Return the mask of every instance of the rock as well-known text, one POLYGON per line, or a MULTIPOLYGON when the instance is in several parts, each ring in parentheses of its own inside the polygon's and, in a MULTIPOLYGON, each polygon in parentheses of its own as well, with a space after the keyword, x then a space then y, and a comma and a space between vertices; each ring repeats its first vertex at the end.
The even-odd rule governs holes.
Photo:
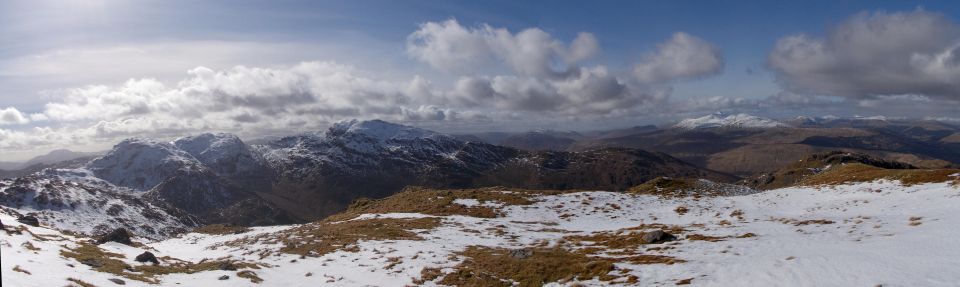
POLYGON ((117 228, 110 232, 97 237, 95 242, 98 244, 102 244, 108 242, 115 242, 127 245, 132 245, 133 243, 131 240, 132 235, 124 228, 117 228))
POLYGON ((533 250, 527 249, 516 249, 510 251, 510 255, 512 258, 519 259, 525 259, 533 255, 533 250))
POLYGON ((219 265, 219 269, 221 270, 230 271, 236 271, 237 269, 236 265, 235 265, 231 262, 224 262, 219 265))
POLYGON ((108 280, 118 285, 125 285, 125 281, 124 281, 120 279, 114 278, 113 278, 108 279, 108 280))
POLYGON ((0 229, 5 229, 5 227, 2 223, 1 221, 0 223, 0 229))
POLYGON ((80 260, 80 263, 87 265, 91 267, 98 268, 103 266, 103 264, 101 260, 92 258, 90 258, 86 259, 80 260))
POLYGON ((230 277, 227 275, 223 275, 219 277, 218 280, 228 280, 230 277))
POLYGON ((641 237, 641 241, 645 244, 656 244, 675 240, 676 238, 675 236, 661 230, 657 230, 653 231, 644 233, 641 237))
POLYGON ((39 225, 39 220, 35 216, 25 215, 24 216, 20 216, 17 220, 19 222, 28 225, 36 227, 40 226, 39 225))
POLYGON ((136 255, 135 261, 140 262, 146 263, 147 262, 151 262, 155 265, 156 265, 160 264, 158 260, 153 253, 149 252, 150 251, 145 251, 145 252, 137 256, 136 255))

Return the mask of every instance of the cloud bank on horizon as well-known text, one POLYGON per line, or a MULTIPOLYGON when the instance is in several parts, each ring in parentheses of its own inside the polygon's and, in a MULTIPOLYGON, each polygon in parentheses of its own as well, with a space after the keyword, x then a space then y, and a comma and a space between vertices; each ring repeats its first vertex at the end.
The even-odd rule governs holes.
POLYGON ((97 84, 47 91, 51 98, 39 111, 29 113, 0 103, 0 155, 28 154, 63 146, 101 146, 131 136, 174 137, 198 132, 227 131, 250 137, 321 129, 340 119, 371 118, 438 126, 499 125, 503 123, 600 122, 667 119, 719 110, 758 111, 772 115, 784 110, 838 114, 885 110, 894 105, 901 115, 950 117, 960 108, 960 26, 943 14, 919 10, 900 12, 865 12, 851 16, 828 30, 822 37, 800 34, 782 36, 766 56, 769 69, 783 91, 765 98, 716 96, 670 99, 677 86, 725 73, 724 48, 698 36, 680 30, 637 54, 629 65, 604 64, 602 38, 583 30, 567 42, 542 28, 530 27, 513 31, 487 24, 465 25, 454 19, 422 23, 405 37, 404 50, 396 51, 428 68, 430 72, 389 77, 342 62, 310 60, 287 65, 239 66, 217 69, 199 66, 191 69, 178 81, 164 81, 149 77, 132 78, 120 84, 97 84))

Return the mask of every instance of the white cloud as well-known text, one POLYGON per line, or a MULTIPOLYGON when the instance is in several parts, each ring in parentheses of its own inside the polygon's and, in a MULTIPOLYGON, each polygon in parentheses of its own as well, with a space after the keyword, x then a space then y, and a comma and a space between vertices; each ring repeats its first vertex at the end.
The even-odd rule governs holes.
POLYGON ((769 56, 769 62, 784 87, 794 92, 832 95, 859 98, 883 95, 898 95, 913 94, 941 98, 960 99, 960 58, 960 26, 939 13, 918 10, 909 12, 886 13, 882 12, 856 14, 830 30, 824 39, 801 34, 785 37, 779 40, 769 56))
POLYGON ((579 33, 570 45, 566 45, 541 29, 531 28, 514 33, 502 28, 495 28, 485 24, 475 28, 463 27, 455 19, 442 22, 428 22, 420 25, 419 29, 407 37, 407 51, 412 57, 439 69, 452 72, 467 73, 475 72, 484 67, 489 67, 491 61, 503 63, 519 74, 537 77, 564 77, 577 71, 573 66, 578 62, 590 58, 599 51, 599 45, 595 37, 589 33, 579 33))
MULTIPOLYGON (((351 66, 332 62, 304 62, 288 65, 213 67, 190 67, 182 79, 131 78, 120 84, 93 85, 47 91, 45 96, 50 99, 41 113, 25 115, 12 108, 1 111, 14 115, 2 118, 8 122, 26 123, 31 121, 41 127, 4 130, 0 134, 0 148, 9 153, 63 146, 103 146, 126 137, 140 136, 170 138, 198 132, 222 131, 251 137, 319 130, 338 120, 350 118, 372 118, 432 125, 443 121, 466 124, 553 118, 574 121, 595 118, 621 117, 665 100, 671 89, 670 85, 649 85, 638 81, 626 71, 611 71, 602 65, 586 67, 579 64, 600 52, 601 48, 593 34, 581 33, 567 45, 540 29, 532 28, 513 33, 505 29, 484 25, 467 29, 452 19, 441 23, 426 23, 410 36, 407 49, 410 55, 438 69, 466 71, 453 83, 436 85, 422 76, 413 76, 406 80, 386 80, 351 66), (510 69, 506 74, 482 75, 468 70, 492 61, 510 69)), ((70 63, 70 53, 55 53, 41 60, 20 62, 30 75, 70 73, 101 58, 106 65, 137 55, 139 49, 99 51, 92 56, 78 52, 85 60, 70 63), (54 59, 64 59, 67 63, 56 64, 54 59), (115 54, 120 60, 104 59, 115 54)), ((671 61, 686 68, 662 70, 670 74, 656 77, 673 80, 695 77, 687 60, 702 60, 694 56, 677 57, 673 47, 694 44, 713 47, 687 34, 679 34, 644 59, 658 65, 671 61)), ((163 48, 131 58, 139 60, 112 68, 138 73, 137 65, 150 65, 152 60, 145 59, 163 48)), ((216 48, 211 51, 198 51, 199 55, 215 54, 216 48)))
POLYGON ((17 108, 10 107, 0 109, 0 125, 4 125, 25 124, 30 121, 27 116, 24 116, 17 108))
POLYGON ((633 71, 634 75, 640 82, 648 84, 662 84, 683 79, 693 79, 716 74, 722 71, 724 64, 720 50, 707 41, 683 32, 677 32, 667 41, 658 45, 656 51, 646 54, 640 63, 635 66, 633 71))

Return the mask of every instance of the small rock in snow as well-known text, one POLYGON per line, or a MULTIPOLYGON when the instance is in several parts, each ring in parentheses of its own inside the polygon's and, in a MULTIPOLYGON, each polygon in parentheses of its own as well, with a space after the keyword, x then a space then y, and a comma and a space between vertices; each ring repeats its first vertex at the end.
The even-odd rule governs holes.
POLYGON ((230 277, 227 275, 223 275, 219 277, 218 280, 228 280, 230 277))
POLYGON ((96 244, 102 244, 108 242, 115 242, 127 245, 132 245, 133 243, 130 238, 131 238, 131 234, 124 228, 118 228, 106 234, 100 236, 96 238, 96 244))
POLYGON ((79 262, 83 264, 91 267, 98 268, 103 266, 103 264, 101 260, 92 258, 87 258, 89 259, 84 259, 79 262))
POLYGON ((158 260, 154 254, 148 251, 145 251, 145 252, 137 256, 136 256, 135 260, 138 262, 144 262, 142 263, 151 262, 155 265, 159 265, 159 261, 158 260))
POLYGON ((641 239, 644 244, 655 244, 675 240, 676 238, 675 236, 661 230, 654 230, 656 231, 647 232, 642 235, 641 239))
POLYGON ((120 279, 114 278, 107 279, 116 284, 121 285, 125 285, 125 281, 124 281, 120 279))
POLYGON ((236 271, 237 269, 237 268, 233 263, 229 262, 224 262, 219 265, 219 269, 221 270, 230 271, 236 271))
POLYGON ((16 220, 19 222, 28 225, 36 227, 40 226, 39 225, 39 221, 36 217, 28 215, 24 215, 26 216, 21 216, 16 220))

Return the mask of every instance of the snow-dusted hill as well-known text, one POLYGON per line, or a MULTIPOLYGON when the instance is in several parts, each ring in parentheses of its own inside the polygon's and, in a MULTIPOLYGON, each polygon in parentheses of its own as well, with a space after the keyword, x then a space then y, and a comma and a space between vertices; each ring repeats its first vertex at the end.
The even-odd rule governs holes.
POLYGON ((554 286, 597 286, 617 283, 632 286, 670 286, 687 283, 698 286, 953 286, 960 281, 960 250, 954 240, 960 235, 960 189, 955 182, 900 185, 897 181, 882 181, 834 186, 786 188, 739 196, 679 198, 597 191, 565 193, 488 190, 460 191, 409 191, 381 201, 364 203, 327 221, 301 225, 224 230, 220 235, 194 233, 137 247, 109 243, 98 246, 80 245, 82 240, 44 227, 26 227, 7 214, 0 214, 6 232, 0 232, 0 244, 4 249, 0 266, 5 286, 60 286, 80 281, 98 286, 114 286, 117 279, 129 286, 307 286, 510 285, 503 282, 544 282, 554 286), (645 241, 644 235, 663 230, 677 239, 661 243, 645 241), (158 266, 136 262, 132 259, 147 250, 161 258, 158 266))
POLYGON ((176 210, 164 206, 160 206, 143 199, 136 193, 90 176, 83 170, 48 170, 43 173, 14 179, 0 181, 0 207, 11 212, 33 215, 46 225, 59 229, 88 235, 101 234, 122 227, 142 236, 156 239, 165 238, 175 233, 182 232, 197 226, 194 219, 176 210))
POLYGON ((675 128, 686 129, 692 129, 715 128, 721 127, 732 128, 765 128, 782 127, 787 125, 780 122, 770 119, 763 118, 741 113, 742 114, 728 115, 720 113, 716 113, 707 116, 696 118, 685 119, 674 125, 675 128))

